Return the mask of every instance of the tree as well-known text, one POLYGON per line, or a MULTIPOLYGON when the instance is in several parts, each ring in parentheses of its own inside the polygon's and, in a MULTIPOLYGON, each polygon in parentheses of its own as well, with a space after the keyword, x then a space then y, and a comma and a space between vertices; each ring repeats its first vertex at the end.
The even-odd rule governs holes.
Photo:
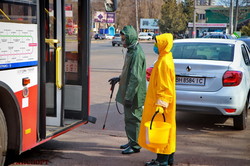
POLYGON ((187 27, 188 29, 188 24, 189 22, 193 22, 194 16, 193 18, 194 14, 194 0, 186 0, 182 2, 182 6, 183 12, 186 16, 186 27, 183 31, 183 32, 186 31, 187 27))
POLYGON ((187 15, 183 13, 183 11, 182 4, 177 4, 175 0, 165 0, 161 10, 161 18, 159 21, 159 27, 161 32, 166 33, 164 32, 172 33, 175 35, 176 35, 186 29, 187 15))
POLYGON ((135 7, 134 3, 130 0, 121 0, 123 1, 119 1, 118 6, 118 8, 116 12, 116 28, 120 30, 121 29, 126 25, 131 25, 135 27, 136 23, 135 22, 135 7))
POLYGON ((242 29, 240 30, 243 36, 250 36, 250 23, 249 21, 248 25, 242 27, 242 29))
POLYGON ((139 5, 139 18, 150 18, 159 19, 161 15, 161 8, 163 4, 163 0, 139 0, 138 3, 139 1, 138 7, 139 5))
POLYGON ((193 22, 194 7, 194 0, 186 0, 182 2, 183 12, 186 14, 187 18, 187 23, 189 22, 193 22))
MULTIPOLYGON (((118 6, 118 8, 116 12, 116 28, 121 29, 126 25, 133 25, 135 28, 136 26, 136 18, 135 11, 136 9, 135 0, 120 0, 118 6)), ((161 14, 161 7, 163 3, 163 0, 137 0, 138 4, 138 21, 140 21, 140 18, 150 18, 159 19, 161 14)))
POLYGON ((104 7, 103 0, 99 1, 101 0, 92 0, 91 3, 91 10, 93 14, 95 11, 104 11, 104 7))
MULTIPOLYGON (((250 10, 249 5, 250 5, 250 1, 248 0, 232 0, 232 1, 234 8, 233 18, 234 24, 234 30, 237 30, 239 28, 238 21, 245 18, 247 14, 248 14, 250 10)), ((218 2, 221 5, 228 7, 230 7, 230 4, 231 0, 222 0, 218 2)), ((225 13, 223 14, 229 17, 229 11, 228 13, 225 13)))
MULTIPOLYGON (((135 11, 136 9, 135 0, 118 0, 118 8, 116 12, 116 22, 115 27, 118 31, 122 29, 125 25, 131 25, 135 27, 136 27, 136 18, 135 11)), ((138 21, 140 21, 140 18, 147 18, 160 19, 161 17, 161 9, 163 4, 165 3, 164 0, 137 0, 138 4, 138 21)), ((91 0, 92 6, 92 11, 103 11, 104 9, 103 0, 91 0)))

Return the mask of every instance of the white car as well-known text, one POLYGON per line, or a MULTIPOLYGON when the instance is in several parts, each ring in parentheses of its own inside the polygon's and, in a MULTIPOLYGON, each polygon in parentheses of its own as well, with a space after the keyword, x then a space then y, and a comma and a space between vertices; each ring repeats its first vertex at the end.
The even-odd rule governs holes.
POLYGON ((110 34, 105 34, 106 39, 110 40, 113 39, 113 36, 109 35, 110 34))
POLYGON ((112 40, 112 46, 114 47, 116 45, 120 46, 121 44, 122 46, 121 36, 118 32, 117 34, 115 34, 112 40))
MULTIPOLYGON (((246 128, 250 96, 250 50, 246 43, 239 40, 223 39, 181 39, 175 40, 172 50, 175 65, 176 79, 177 111, 195 112, 221 115, 229 117, 233 117, 233 121, 235 129, 242 130, 246 128)), ((149 80, 152 67, 147 69, 147 78, 149 80)))
POLYGON ((141 32, 140 34, 139 32, 138 39, 141 40, 152 40, 152 37, 149 33, 145 32, 141 32))

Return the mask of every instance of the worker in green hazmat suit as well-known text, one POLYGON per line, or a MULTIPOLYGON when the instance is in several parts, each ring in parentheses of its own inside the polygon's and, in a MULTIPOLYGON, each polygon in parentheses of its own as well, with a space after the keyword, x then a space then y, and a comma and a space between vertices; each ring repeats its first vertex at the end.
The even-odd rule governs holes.
MULTIPOLYGON (((170 52, 173 45, 173 35, 169 33, 165 33, 156 37, 156 42, 154 46, 154 52, 158 54, 158 59, 155 63, 151 74, 146 97, 144 107, 141 123, 139 136, 138 141, 140 146, 147 149, 152 152, 157 153, 157 159, 153 159, 151 162, 147 162, 145 166, 164 166, 173 165, 173 161, 174 153, 176 149, 176 102, 175 79, 175 71, 172 53, 170 52), (159 111, 153 121, 163 121, 162 113, 166 118, 166 122, 171 124, 167 144, 158 144, 154 142, 154 144, 150 143, 148 136, 149 129, 144 126, 145 122, 151 121, 154 114, 159 111)), ((164 136, 161 134, 168 131, 161 131, 158 137, 164 136)))
POLYGON ((121 75, 119 77, 115 77, 109 80, 110 84, 115 84, 119 81, 119 88, 116 97, 116 101, 120 103, 124 106, 125 129, 128 140, 128 143, 119 147, 123 149, 122 154, 130 154, 140 152, 141 148, 138 143, 138 138, 139 132, 142 113, 143 110, 142 107, 144 104, 146 93, 146 62, 144 53, 138 41, 138 36, 136 30, 131 26, 125 26, 120 33, 122 39, 123 47, 127 48, 127 52, 125 58, 124 64, 121 75))

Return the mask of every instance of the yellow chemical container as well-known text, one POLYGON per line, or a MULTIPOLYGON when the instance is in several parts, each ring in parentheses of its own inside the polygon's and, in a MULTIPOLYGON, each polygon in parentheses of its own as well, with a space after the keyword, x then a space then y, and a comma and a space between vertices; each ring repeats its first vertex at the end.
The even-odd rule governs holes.
POLYGON ((144 124, 146 128, 146 134, 148 138, 147 141, 149 146, 156 148, 160 148, 164 146, 168 143, 170 128, 171 130, 171 124, 166 122, 165 121, 165 117, 163 113, 164 122, 160 121, 154 121, 154 117, 157 115, 158 111, 157 111, 152 118, 152 120, 150 121, 148 121, 144 124))

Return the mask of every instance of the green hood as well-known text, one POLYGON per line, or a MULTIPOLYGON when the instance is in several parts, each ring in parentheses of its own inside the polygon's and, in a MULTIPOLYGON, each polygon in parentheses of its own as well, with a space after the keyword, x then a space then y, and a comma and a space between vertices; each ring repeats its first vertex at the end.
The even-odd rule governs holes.
POLYGON ((133 102, 133 104, 134 108, 138 108, 143 106, 145 100, 146 90, 146 61, 144 53, 140 45, 137 40, 137 34, 135 30, 132 26, 125 26, 121 32, 125 35, 126 39, 127 50, 123 67, 122 72, 120 76, 119 87, 116 97, 116 101, 124 105, 125 100, 127 100, 133 102))
POLYGON ((126 45, 129 47, 136 44, 138 40, 138 35, 136 31, 133 27, 134 26, 129 25, 127 26, 126 26, 121 30, 121 34, 122 33, 125 35, 126 39, 126 45))

